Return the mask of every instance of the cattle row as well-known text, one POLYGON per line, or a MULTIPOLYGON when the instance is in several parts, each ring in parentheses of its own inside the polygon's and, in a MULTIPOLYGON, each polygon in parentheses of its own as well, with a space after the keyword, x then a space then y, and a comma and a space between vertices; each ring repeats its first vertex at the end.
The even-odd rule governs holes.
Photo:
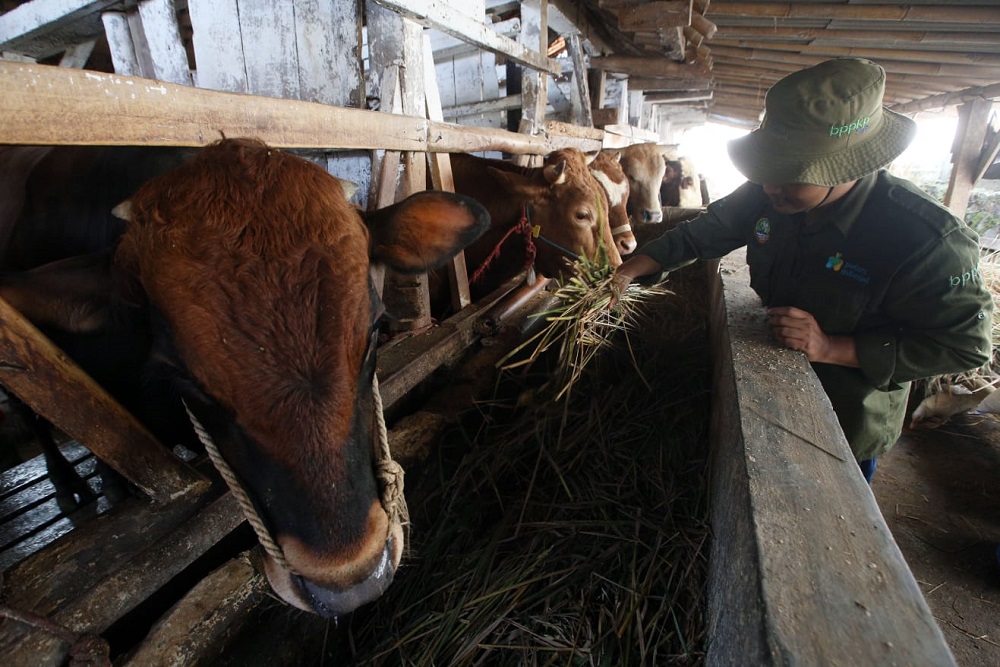
MULTIPOLYGON (((199 150, 127 147, 7 147, 0 150, 0 296, 41 329, 165 444, 207 450, 243 506, 267 553, 266 572, 274 590, 289 604, 326 616, 339 616, 380 595, 390 583, 403 550, 402 508, 389 500, 380 460, 375 353, 384 310, 370 270, 376 263, 404 273, 432 273, 464 248, 474 298, 526 268, 557 279, 572 275, 576 259, 604 253, 613 267, 637 247, 631 221, 656 223, 662 218, 659 192, 668 165, 663 148, 650 143, 590 156, 572 148, 554 151, 535 169, 468 155, 451 156, 457 194, 427 190, 379 211, 360 212, 344 197, 343 184, 310 161, 250 140, 226 139, 199 150)), ((441 318, 448 298, 431 295, 441 318)), ((432 291, 446 288, 446 280, 431 280, 432 291)))

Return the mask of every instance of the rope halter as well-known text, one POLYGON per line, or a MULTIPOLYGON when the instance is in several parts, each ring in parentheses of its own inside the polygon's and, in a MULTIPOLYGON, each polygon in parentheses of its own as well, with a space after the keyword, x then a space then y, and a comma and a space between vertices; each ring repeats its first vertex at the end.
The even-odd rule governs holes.
MULTIPOLYGON (((377 377, 374 373, 372 384, 378 446, 376 450, 375 473, 380 489, 380 501, 389 518, 389 534, 393 532, 396 525, 409 526, 408 510, 403 492, 403 469, 391 456, 377 377)), ((221 454, 210 435, 195 416, 185 402, 184 407, 199 439, 205 447, 209 457, 233 494, 266 553, 284 570, 295 575, 299 574, 288 562, 281 548, 273 537, 238 477, 221 454)))

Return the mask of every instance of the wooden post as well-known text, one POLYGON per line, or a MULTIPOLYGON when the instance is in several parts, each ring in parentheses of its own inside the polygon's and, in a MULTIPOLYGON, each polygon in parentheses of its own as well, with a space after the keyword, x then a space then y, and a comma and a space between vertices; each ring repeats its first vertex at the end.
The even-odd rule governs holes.
POLYGON ((579 33, 573 33, 568 36, 567 47, 574 66, 572 93, 573 123, 587 127, 593 127, 592 107, 586 63, 579 33))
MULTIPOLYGON (((533 135, 537 134, 544 124, 547 101, 547 77, 543 72, 531 69, 524 69, 522 75, 522 116, 518 132, 533 135)), ((547 0, 527 0, 521 3, 521 27, 520 42, 530 49, 536 50, 543 55, 547 50, 547 0)), ((531 158, 518 160, 522 162, 534 162, 531 158)))
MULTIPOLYGON (((424 93, 423 39, 421 26, 373 2, 367 2, 367 13, 370 63, 372 67, 384 66, 380 71, 393 64, 406 63, 399 68, 400 96, 399 112, 409 116, 426 117, 426 103, 424 93)), ((422 329, 432 324, 427 274, 405 275, 385 270, 383 297, 387 308, 393 315, 394 328, 398 331, 410 331, 422 329)), ((381 168, 384 178, 376 198, 382 206, 426 188, 426 162, 423 154, 405 150, 399 156, 402 167, 402 181, 398 187, 388 182, 394 176, 383 164, 381 168)), ((382 90, 379 94, 385 99, 386 91, 382 90)), ((395 160, 387 154, 383 160, 395 160)))
MULTIPOLYGON (((456 313, 472 303, 464 251, 460 251, 449 264, 447 270, 449 281, 452 307, 456 313)), ((425 92, 427 117, 431 120, 441 121, 443 117, 430 39, 425 33, 424 40, 425 92)), ((432 185, 436 190, 455 192, 454 181, 449 154, 443 153, 427 153, 432 185)))
POLYGON ((989 114, 992 107, 992 100, 980 99, 963 104, 958 108, 959 121, 952 150, 952 159, 953 167, 945 196, 944 203, 957 217, 964 218, 972 188, 974 187, 979 158, 983 148, 989 114))

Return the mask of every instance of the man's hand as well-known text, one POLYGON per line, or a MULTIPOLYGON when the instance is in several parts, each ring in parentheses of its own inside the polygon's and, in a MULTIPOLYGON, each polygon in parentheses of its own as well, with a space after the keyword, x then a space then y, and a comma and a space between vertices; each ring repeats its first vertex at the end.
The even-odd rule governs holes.
POLYGON ((810 313, 794 307, 774 307, 767 310, 769 325, 778 343, 784 347, 805 353, 810 362, 830 363, 843 366, 858 367, 855 342, 853 336, 830 336, 823 332, 814 318, 810 313))
POLYGON ((614 308, 617 304, 621 295, 635 278, 659 272, 663 269, 661 265, 650 257, 642 254, 635 254, 617 268, 611 283, 612 297, 609 304, 609 308, 614 308))

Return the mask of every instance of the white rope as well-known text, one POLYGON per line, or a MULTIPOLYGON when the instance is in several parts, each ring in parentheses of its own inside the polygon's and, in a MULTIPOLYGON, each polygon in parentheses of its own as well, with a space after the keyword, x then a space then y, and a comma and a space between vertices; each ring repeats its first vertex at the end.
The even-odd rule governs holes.
MULTIPOLYGON (((390 520, 390 533, 394 525, 409 526, 408 509, 403 492, 404 484, 404 470, 391 456, 377 376, 373 374, 372 389, 378 439, 378 448, 376 452, 376 476, 380 486, 380 501, 390 520)), ((239 479, 218 450, 211 437, 185 403, 185 409, 199 439, 205 447, 213 463, 236 498, 262 546, 271 558, 286 571, 297 574, 287 561, 279 545, 274 541, 239 479)))
POLYGON ((205 447, 213 463, 236 498, 262 546, 268 554, 279 566, 293 574, 297 574, 294 569, 290 567, 281 549, 273 539, 264 523, 235 473, 221 455, 211 437, 190 410, 185 401, 184 406, 199 439, 205 447))
MULTIPOLYGON (((381 487, 381 499, 383 508, 389 516, 390 522, 390 531, 397 523, 406 529, 409 525, 408 507, 404 495, 404 470, 391 456, 386 425, 383 412, 383 406, 379 388, 377 374, 373 374, 373 383, 372 387, 379 447, 376 458, 377 478, 381 487)), ((404 545, 409 542, 406 538, 404 545)))

